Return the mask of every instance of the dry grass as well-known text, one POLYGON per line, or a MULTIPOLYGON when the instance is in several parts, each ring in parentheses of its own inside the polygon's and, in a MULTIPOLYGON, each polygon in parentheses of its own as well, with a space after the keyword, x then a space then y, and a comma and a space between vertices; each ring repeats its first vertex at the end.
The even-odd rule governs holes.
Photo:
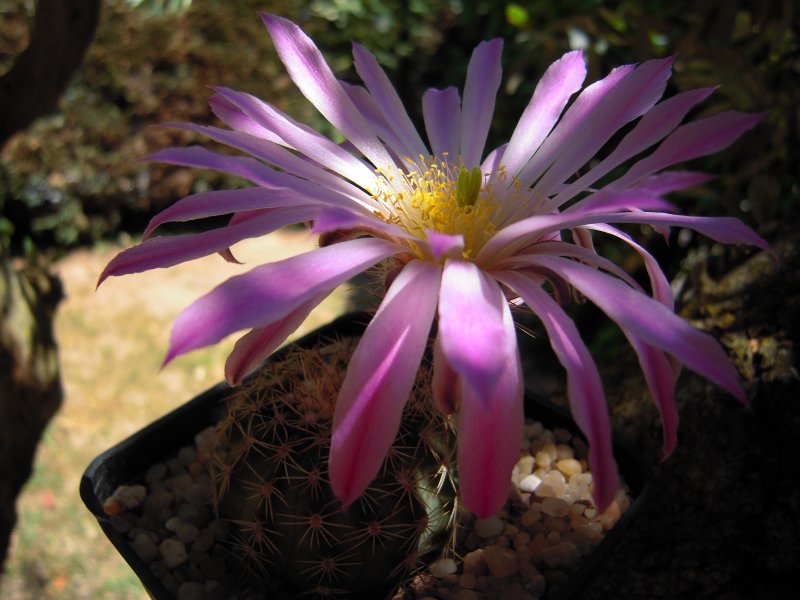
MULTIPOLYGON (((38 452, 34 473, 18 502, 19 520, 0 589, 3 600, 92 599, 148 599, 137 578, 109 543, 78 497, 78 482, 84 469, 95 455, 220 380, 224 360, 234 340, 180 358, 159 373, 173 318, 193 299, 231 275, 260 264, 312 249, 316 242, 304 232, 291 230, 241 244, 234 251, 244 265, 231 265, 214 256, 177 267, 107 281, 96 293, 94 288, 98 274, 119 247, 76 252, 56 265, 68 293, 56 320, 66 401, 48 428, 38 452)), ((347 291, 339 289, 312 314, 297 334, 309 331, 346 310, 347 291)))

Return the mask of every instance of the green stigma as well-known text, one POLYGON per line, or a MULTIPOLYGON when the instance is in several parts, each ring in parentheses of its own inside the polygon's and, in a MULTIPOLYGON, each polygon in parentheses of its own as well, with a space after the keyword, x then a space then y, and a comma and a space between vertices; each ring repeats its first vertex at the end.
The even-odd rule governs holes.
POLYGON ((462 167, 458 174, 456 190, 456 201, 459 207, 474 206, 480 190, 482 179, 482 174, 479 167, 474 167, 468 171, 466 167, 462 167))

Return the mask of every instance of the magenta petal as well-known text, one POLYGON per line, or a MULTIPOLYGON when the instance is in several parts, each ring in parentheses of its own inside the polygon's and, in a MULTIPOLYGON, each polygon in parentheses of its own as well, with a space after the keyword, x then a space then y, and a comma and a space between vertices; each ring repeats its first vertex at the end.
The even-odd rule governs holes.
POLYGON ((232 333, 243 329, 264 327, 273 322, 283 318, 301 305, 322 293, 331 291, 339 284, 398 251, 397 246, 383 240, 365 238, 338 243, 281 261, 256 267, 247 273, 230 278, 196 301, 181 313, 174 323, 169 351, 165 363, 186 352, 215 343, 232 333))
POLYGON ((711 336, 695 329, 662 304, 635 290, 617 279, 602 273, 593 268, 562 258, 541 256, 536 258, 536 262, 558 274, 595 304, 622 328, 647 344, 666 352, 691 369, 725 389, 738 398, 744 401, 744 394, 736 371, 719 343, 711 336))
POLYGON ((471 386, 465 377, 461 377, 461 399, 458 415, 458 451, 457 460, 460 490, 465 505, 480 518, 486 518, 496 513, 508 499, 511 483, 511 473, 520 455, 520 448, 523 437, 524 412, 523 405, 523 381, 513 319, 507 304, 503 301, 499 318, 503 334, 497 346, 484 346, 485 350, 501 357, 502 370, 488 397, 478 388, 471 386))
MULTIPOLYGON (((269 141, 244 133, 212 127, 189 124, 173 124, 169 126, 197 132, 207 136, 211 139, 250 154, 255 157, 282 169, 282 171, 273 170, 263 175, 270 187, 285 187, 301 191, 309 196, 335 204, 341 205, 352 204, 355 199, 364 205, 374 207, 374 201, 359 188, 305 158, 300 157, 280 146, 269 141)), ((374 176, 370 175, 367 180, 371 185, 374 181, 374 176)))
POLYGON ((628 159, 645 150, 660 141, 677 127, 692 107, 706 98, 713 92, 714 88, 704 88, 686 92, 664 100, 649 110, 606 158, 569 186, 555 198, 553 204, 559 206, 582 191, 628 159))
POLYGON ((242 132, 265 139, 277 144, 285 144, 285 141, 276 134, 262 126, 249 116, 244 113, 241 109, 227 99, 222 94, 218 93, 211 97, 209 104, 214 114, 224 123, 234 130, 242 132))
POLYGON ((428 246, 435 261, 437 262, 443 257, 448 256, 459 257, 462 255, 464 246, 464 237, 460 234, 454 235, 441 233, 431 230, 426 230, 426 239, 428 246))
POLYGON ((317 209, 312 206, 298 206, 272 209, 238 224, 194 234, 150 238, 138 245, 121 252, 110 261, 100 276, 98 286, 109 276, 118 276, 142 272, 156 268, 165 268, 225 250, 234 244, 245 239, 261 236, 284 226, 303 222, 312 219, 317 209))
POLYGON ((413 260, 398 274, 361 339, 349 365, 335 408, 329 463, 331 484, 335 494, 345 506, 357 498, 375 476, 397 432, 404 406, 411 392, 428 338, 436 307, 442 268, 430 263, 413 260), (412 316, 408 309, 412 304, 414 308, 412 316))
POLYGON ((413 124, 394 87, 374 56, 359 44, 353 43, 354 66, 369 92, 374 99, 386 122, 390 125, 409 152, 409 156, 415 159, 420 156, 427 157, 428 151, 413 124))
POLYGON ((546 171, 561 154, 564 149, 576 140, 583 138, 582 128, 592 115, 605 96, 612 92, 616 85, 634 69, 634 65, 624 65, 613 70, 603 79, 592 84, 584 89, 566 111, 556 126, 541 144, 531 160, 515 174, 523 187, 528 187, 546 171))
POLYGON ((435 340, 433 348, 433 368, 432 389, 435 404, 441 413, 445 415, 449 415, 455 412, 459 409, 461 402, 461 392, 458 374, 451 368, 446 359, 441 348, 441 340, 438 336, 435 340))
POLYGON ((509 175, 514 176, 521 171, 553 128, 571 96, 580 89, 586 75, 585 61, 581 51, 574 51, 568 53, 550 65, 540 80, 529 103, 519 121, 509 141, 503 161, 509 175))
POLYGON ((480 164, 494 109, 496 96, 501 80, 501 70, 500 59, 503 43, 501 38, 482 42, 475 48, 469 62, 462 106, 461 133, 460 132, 461 154, 465 167, 471 168, 480 164))
POLYGON ((654 402, 659 411, 662 423, 664 457, 670 456, 677 443, 678 413, 674 398, 676 374, 668 357, 662 352, 646 344, 626 331, 627 339, 636 352, 638 360, 654 402))
POLYGON ((264 187, 275 187, 273 179, 275 172, 254 158, 219 154, 199 146, 165 148, 156 152, 143 159, 151 161, 190 167, 210 169, 224 172, 241 177, 264 187))
POLYGON ((283 318, 271 323, 265 327, 255 329, 240 338, 235 345, 225 364, 225 377, 228 384, 234 386, 241 384, 244 377, 255 369, 293 332, 298 328, 316 306, 325 299, 326 293, 320 295, 303 304, 283 318))
POLYGON ((495 349, 502 347, 506 335, 502 317, 506 301, 498 285, 473 263, 460 259, 447 259, 444 267, 439 308, 439 335, 443 352, 449 364, 481 398, 490 398, 506 366, 506 357, 495 349))
POLYGON ((461 141, 460 135, 461 125, 461 104, 458 90, 452 86, 443 90, 429 89, 425 92, 422 99, 423 113, 427 135, 434 155, 440 157, 448 156, 451 160, 455 160, 459 154, 461 141))
POLYGON ((565 368, 568 378, 568 393, 571 412, 578 426, 586 436, 589 443, 589 460, 594 482, 594 497, 599 510, 603 511, 612 501, 619 487, 619 481, 612 448, 612 432, 601 381, 595 364, 574 323, 551 297, 536 283, 519 273, 503 272, 496 276, 519 294, 544 325, 550 342, 559 361, 565 368))
POLYGON ((320 112, 333 125, 369 159, 376 167, 385 168, 393 166, 394 162, 369 125, 356 108, 326 63, 323 57, 313 42, 297 25, 281 17, 262 13, 262 17, 268 29, 279 56, 293 81, 303 94, 320 112))
POLYGON ((615 182, 615 185, 623 185, 631 183, 645 176, 678 163, 715 153, 725 148, 745 132, 755 126, 762 118, 764 114, 747 114, 730 111, 685 124, 678 128, 668 137, 661 144, 652 154, 633 165, 627 173, 615 182))
POLYGON ((375 173, 360 160, 332 141, 306 125, 298 122, 274 107, 251 95, 224 88, 216 88, 219 93, 257 122, 280 137, 284 144, 299 152, 301 156, 337 173, 366 189, 374 183, 375 173))
POLYGON ((180 222, 247 211, 293 206, 300 206, 311 203, 305 197, 298 193, 287 189, 269 189, 257 187, 241 189, 212 191, 194 194, 183 198, 153 217, 149 223, 143 235, 146 240, 153 230, 164 223, 173 222, 180 222))
POLYGON ((580 124, 580 131, 571 136, 568 142, 562 145, 553 164, 536 184, 536 189, 547 196, 558 190, 560 185, 587 163, 621 127, 649 111, 663 94, 671 72, 672 58, 644 62, 623 78, 609 91, 580 124))

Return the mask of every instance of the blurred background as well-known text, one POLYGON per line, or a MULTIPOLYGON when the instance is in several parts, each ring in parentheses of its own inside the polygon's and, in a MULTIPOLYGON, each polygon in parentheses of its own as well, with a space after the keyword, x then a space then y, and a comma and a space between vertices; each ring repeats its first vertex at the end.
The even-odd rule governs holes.
MULTIPOLYGON (((17 504, 18 518, 0 585, 0 597, 12 599, 85 598, 147 598, 134 575, 112 549, 77 496, 78 480, 89 461, 105 448, 219 380, 229 344, 194 353, 158 373, 172 321, 184 305, 237 270, 216 257, 174 269, 110 281, 95 294, 94 285, 103 265, 122 248, 133 244, 151 216, 185 194, 244 184, 222 174, 147 163, 139 159, 160 148, 197 142, 191 134, 156 126, 171 121, 214 122, 207 102, 214 84, 254 93, 321 131, 336 135, 293 86, 275 54, 257 12, 265 10, 293 19, 315 40, 340 78, 355 81, 350 42, 356 39, 379 57, 416 123, 421 123, 421 96, 428 87, 462 86, 471 50, 480 40, 502 36, 504 76, 488 146, 492 147, 507 139, 547 65, 570 49, 584 49, 592 82, 620 64, 677 54, 667 94, 717 84, 720 89, 692 114, 697 117, 729 109, 766 113, 762 123, 726 151, 691 165, 719 175, 711 184, 678 194, 674 200, 689 214, 737 215, 773 243, 793 233, 800 209, 800 11, 795 0, 740 1, 722 0, 619 1, 369 0, 103 0, 94 38, 55 108, 9 136, 0 150, 0 257, 8 274, 36 268, 48 278, 50 317, 58 350, 48 353, 51 384, 63 383, 38 421, 44 429, 32 473, 17 504)), ((671 278, 687 275, 700 260, 711 275, 729 270, 753 254, 748 248, 721 248, 682 232, 667 246, 646 228, 640 232, 671 278)), ((31 0, 0 0, 0 94, 13 94, 1 81, 30 42, 38 3, 31 0)), ((298 229, 244 245, 242 257, 251 265, 313 248, 315 241, 298 229)), ((620 337, 616 330, 600 327, 589 308, 575 313, 594 352, 613 360, 620 337)), ((348 291, 345 286, 313 315, 303 332, 348 309, 348 291)), ((604 253, 633 271, 641 268, 634 258, 609 246, 604 253)))

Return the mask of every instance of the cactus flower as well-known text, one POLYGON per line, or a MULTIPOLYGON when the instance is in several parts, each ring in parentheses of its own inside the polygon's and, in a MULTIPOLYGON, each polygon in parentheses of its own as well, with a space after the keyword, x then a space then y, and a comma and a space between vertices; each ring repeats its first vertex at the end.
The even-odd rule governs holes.
POLYGON ((672 66, 671 57, 618 68, 584 88, 587 69, 581 51, 569 52, 548 67, 507 143, 488 151, 485 146, 501 77, 501 39, 480 43, 472 54, 462 95, 456 88, 430 89, 421 97, 427 143, 414 126, 389 79, 374 56, 358 43, 353 46, 354 64, 363 86, 338 81, 314 43, 293 22, 267 14, 261 16, 293 83, 346 140, 338 144, 267 103, 245 93, 218 87, 209 104, 227 128, 177 124, 248 155, 216 153, 199 146, 163 149, 149 158, 171 164, 220 170, 250 180, 252 188, 203 192, 182 199, 153 218, 141 244, 122 252, 110 262, 99 279, 166 267, 215 252, 232 261, 231 246, 242 239, 264 235, 286 225, 309 222, 321 239, 320 249, 255 268, 226 281, 185 309, 176 320, 166 361, 244 330, 226 364, 226 379, 235 385, 277 347, 336 286, 379 263, 386 269, 387 291, 356 349, 338 396, 330 455, 331 485, 345 506, 359 496, 376 474, 395 432, 433 329, 434 398, 441 411, 457 413, 459 478, 463 502, 481 518, 495 513, 506 500, 523 428, 523 382, 511 308, 530 311, 541 320, 557 357, 566 369, 571 412, 589 442, 595 499, 601 510, 611 502, 620 484, 612 452, 610 421, 598 370, 563 304, 573 290, 598 306, 620 327, 635 351, 663 423, 665 453, 676 443, 677 414, 673 398, 678 362, 743 399, 737 374, 719 343, 675 315, 670 285, 653 257, 618 225, 648 225, 665 234, 670 227, 689 228, 720 242, 768 245, 737 219, 681 216, 664 195, 709 180, 705 174, 668 167, 721 150, 757 123, 761 116, 730 111, 682 124, 687 113, 714 91, 706 87, 662 99, 672 66), (640 255, 649 276, 648 290, 594 249, 592 236, 614 236, 640 255), (231 214, 227 225, 201 233, 150 237, 162 223, 231 214), (618 132, 619 143, 599 160, 594 157, 618 132))

